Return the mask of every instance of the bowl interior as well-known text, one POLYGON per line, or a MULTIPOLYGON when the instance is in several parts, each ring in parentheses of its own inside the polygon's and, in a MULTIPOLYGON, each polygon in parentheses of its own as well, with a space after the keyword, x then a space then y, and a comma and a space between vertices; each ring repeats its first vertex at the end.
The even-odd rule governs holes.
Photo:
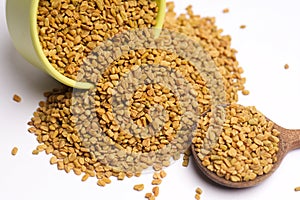
MULTIPOLYGON (((37 19, 37 14, 39 3, 39 1, 33 0, 30 2, 32 3, 30 12, 31 36, 34 47, 38 56, 41 61, 43 66, 40 67, 42 68, 57 80, 62 83, 68 86, 80 89, 89 89, 94 87, 94 85, 90 83, 84 82, 78 82, 63 75, 56 70, 48 60, 43 51, 42 47, 40 43, 38 30, 37 19)), ((156 0, 157 4, 159 8, 156 20, 155 32, 155 36, 159 36, 161 30, 164 22, 166 6, 166 1, 164 0, 156 0)))

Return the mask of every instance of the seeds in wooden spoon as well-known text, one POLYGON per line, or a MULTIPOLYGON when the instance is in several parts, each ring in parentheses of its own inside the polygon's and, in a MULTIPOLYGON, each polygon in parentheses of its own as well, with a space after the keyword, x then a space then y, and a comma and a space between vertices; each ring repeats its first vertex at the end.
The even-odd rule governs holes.
POLYGON ((239 105, 233 104, 226 107, 226 120, 223 126, 223 130, 216 145, 212 147, 212 151, 205 155, 201 153, 201 148, 204 143, 203 140, 206 136, 209 125, 207 122, 210 117, 210 113, 200 119, 203 128, 200 132, 196 133, 193 139, 193 144, 197 153, 202 161, 202 165, 219 176, 224 178, 233 182, 250 181, 261 175, 269 173, 274 165, 277 161, 277 153, 279 149, 279 131, 273 128, 273 122, 269 121, 254 107, 246 107, 239 105))

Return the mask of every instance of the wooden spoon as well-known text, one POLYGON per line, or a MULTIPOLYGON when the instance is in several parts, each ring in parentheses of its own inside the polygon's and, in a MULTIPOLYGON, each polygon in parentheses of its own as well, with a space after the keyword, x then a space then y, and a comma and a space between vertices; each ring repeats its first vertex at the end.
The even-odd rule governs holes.
MULTIPOLYGON (((209 170, 204 166, 203 167, 202 162, 198 156, 196 151, 194 145, 192 145, 192 153, 196 163, 202 173, 210 179, 216 183, 220 184, 220 185, 232 188, 245 188, 254 186, 260 183, 272 175, 273 172, 277 169, 288 152, 295 149, 300 148, 300 130, 292 130, 286 129, 274 123, 274 128, 278 130, 281 134, 279 136, 280 141, 279 144, 279 150, 277 154, 278 159, 269 173, 259 176, 257 176, 254 180, 250 181, 238 182, 233 182, 224 178, 220 177, 213 172, 209 170)), ((266 118, 268 121, 272 121, 270 119, 266 118)))

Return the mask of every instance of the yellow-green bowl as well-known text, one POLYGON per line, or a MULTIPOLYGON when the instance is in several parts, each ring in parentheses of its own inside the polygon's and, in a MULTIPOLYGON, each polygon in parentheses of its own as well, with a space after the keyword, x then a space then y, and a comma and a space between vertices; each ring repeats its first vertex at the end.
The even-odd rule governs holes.
MULTIPOLYGON (((15 47, 20 54, 28 61, 33 65, 43 70, 60 82, 68 86, 77 88, 82 89, 88 89, 94 86, 93 84, 84 82, 78 82, 66 77, 57 71, 51 64, 46 57, 40 44, 38 35, 37 18, 37 12, 38 8, 39 0, 6 0, 6 18, 9 32, 15 47)), ((166 4, 166 0, 156 0, 158 4, 159 8, 156 27, 157 33, 158 35, 163 25, 165 14, 166 4)))

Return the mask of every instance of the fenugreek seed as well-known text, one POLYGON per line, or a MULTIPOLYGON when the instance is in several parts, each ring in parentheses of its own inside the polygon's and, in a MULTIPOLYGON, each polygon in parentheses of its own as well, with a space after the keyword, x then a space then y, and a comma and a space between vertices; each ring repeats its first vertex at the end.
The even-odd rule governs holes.
POLYGON ((18 102, 18 103, 22 101, 22 98, 18 95, 14 94, 13 96, 13 100, 16 102, 18 102))
POLYGON ((300 191, 300 187, 297 187, 293 190, 297 191, 300 191))
POLYGON ((229 9, 228 8, 224 8, 226 9, 223 9, 223 13, 229 13, 229 9))
POLYGON ((90 177, 89 174, 85 174, 82 178, 81 181, 85 182, 83 181, 85 181, 90 177))
POLYGON ((51 165, 56 164, 57 164, 58 161, 56 156, 52 156, 54 157, 51 157, 50 162, 51 165))
POLYGON ((195 191, 196 191, 197 194, 201 195, 203 191, 202 192, 201 188, 197 187, 195 191))
POLYGON ((184 167, 188 167, 189 163, 189 159, 184 159, 182 163, 183 168, 184 167))
POLYGON ((239 182, 240 180, 241 179, 237 176, 231 176, 230 179, 232 182, 239 182))
POLYGON ((41 152, 37 150, 33 150, 32 153, 33 155, 37 155, 41 152))
POLYGON ((145 196, 145 198, 149 198, 148 199, 153 196, 152 193, 146 193, 145 196))
POLYGON ((195 198, 196 200, 200 200, 200 194, 196 193, 198 194, 195 194, 195 198))
POLYGON ((117 180, 124 180, 126 176, 126 174, 122 172, 120 172, 117 178, 119 179, 117 180))
POLYGON ((263 170, 265 174, 269 173, 273 167, 272 165, 268 165, 266 166, 265 166, 263 170))
POLYGON ((155 179, 150 183, 153 185, 160 185, 162 181, 161 179, 155 179))
POLYGON ((287 64, 285 64, 284 67, 284 69, 289 69, 289 65, 287 64))
POLYGON ((167 175, 167 173, 163 170, 161 170, 159 176, 160 174, 160 178, 162 178, 162 179, 166 177, 167 175))
POLYGON ((229 152, 228 150, 228 155, 230 155, 232 157, 236 157, 237 153, 236 149, 232 148, 230 148, 229 152))
POLYGON ((241 25, 240 27, 241 29, 245 29, 246 27, 246 25, 241 25))
POLYGON ((109 178, 105 177, 104 176, 102 180, 107 184, 110 184, 111 182, 111 180, 109 178))
POLYGON ((133 189, 137 191, 141 191, 144 190, 144 184, 136 184, 138 185, 134 185, 133 189))
POLYGON ((97 181, 97 185, 103 187, 107 184, 102 180, 101 179, 97 181))
POLYGON ((159 194, 159 188, 160 187, 157 186, 153 187, 152 192, 155 197, 157 197, 159 194))
POLYGON ((249 90, 242 90, 242 94, 245 95, 249 95, 250 94, 249 90))
POLYGON ((14 157, 18 152, 18 148, 16 147, 14 147, 11 152, 11 153, 14 157))
POLYGON ((81 175, 83 170, 82 170, 78 168, 74 168, 73 170, 74 174, 79 176, 80 175, 81 175))

